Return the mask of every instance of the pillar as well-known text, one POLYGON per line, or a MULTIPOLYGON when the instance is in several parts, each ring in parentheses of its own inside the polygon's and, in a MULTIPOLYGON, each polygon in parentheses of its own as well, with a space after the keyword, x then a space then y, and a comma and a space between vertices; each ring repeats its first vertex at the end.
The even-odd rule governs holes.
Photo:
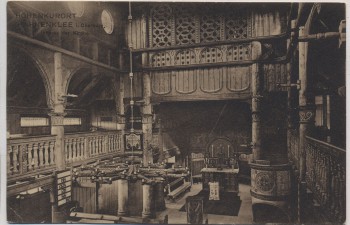
POLYGON ((253 64, 252 67, 252 120, 252 143, 253 161, 262 159, 261 158, 261 107, 261 100, 262 96, 260 94, 259 65, 257 64, 253 64))
POLYGON ((142 218, 151 218, 154 214, 154 206, 153 208, 154 202, 153 189, 153 185, 149 183, 145 183, 142 185, 143 191, 143 205, 142 218))
POLYGON ((65 108, 66 98, 62 97, 63 93, 62 76, 63 78, 62 65, 62 53, 56 52, 54 55, 54 97, 53 101, 54 103, 52 112, 48 113, 51 118, 51 134, 56 135, 55 150, 55 161, 57 170, 61 170, 65 169, 65 162, 64 139, 64 129, 63 122, 65 114, 64 112, 65 108))
POLYGON ((142 120, 143 142, 143 158, 144 166, 148 166, 148 162, 153 163, 153 157, 152 153, 149 148, 150 143, 151 145, 152 137, 152 123, 153 117, 152 110, 152 106, 150 102, 151 92, 151 81, 150 74, 148 73, 143 73, 143 92, 144 104, 142 110, 143 114, 142 115, 142 120))
POLYGON ((117 85, 117 104, 116 108, 117 114, 117 130, 120 132, 121 136, 121 149, 123 153, 125 151, 124 146, 125 124, 125 109, 123 100, 124 98, 124 90, 125 92, 124 86, 124 82, 123 75, 121 74, 119 74, 117 85))
MULTIPOLYGON (((299 97, 299 153, 300 156, 299 161, 299 172, 298 195, 298 220, 301 224, 304 218, 304 209, 306 197, 306 183, 305 179, 306 171, 306 136, 311 127, 314 122, 315 113, 314 100, 314 96, 310 94, 308 83, 307 65, 308 53, 308 42, 299 42, 298 46, 299 50, 299 78, 300 82, 299 97)), ((304 36, 307 34, 304 27, 299 27, 299 36, 304 36)))
POLYGON ((128 211, 127 212, 128 200, 128 180, 124 179, 120 179, 117 181, 118 187, 118 216, 123 216, 127 215, 128 211))
MULTIPOLYGON (((299 78, 300 82, 299 99, 299 143, 300 157, 299 172, 300 180, 305 182, 306 166, 306 155, 305 146, 306 136, 311 127, 314 123, 315 112, 314 97, 309 91, 308 82, 307 68, 308 48, 308 42, 299 42, 299 78)), ((299 32, 299 36, 303 36, 307 34, 305 33, 304 27, 300 27, 299 32)))

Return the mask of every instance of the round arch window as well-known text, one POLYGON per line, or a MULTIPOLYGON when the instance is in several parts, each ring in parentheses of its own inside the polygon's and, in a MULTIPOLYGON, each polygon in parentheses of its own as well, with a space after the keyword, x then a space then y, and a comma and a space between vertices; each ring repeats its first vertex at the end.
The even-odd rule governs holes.
POLYGON ((113 32, 114 26, 113 18, 111 14, 108 10, 103 10, 101 16, 101 20, 103 28, 107 34, 111 34, 113 32))

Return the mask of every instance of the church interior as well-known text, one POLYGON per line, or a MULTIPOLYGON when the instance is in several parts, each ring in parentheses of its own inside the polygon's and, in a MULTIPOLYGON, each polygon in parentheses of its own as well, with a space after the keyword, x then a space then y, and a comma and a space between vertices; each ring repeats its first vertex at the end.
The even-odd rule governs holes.
POLYGON ((14 1, 7 4, 7 135, 6 139, 7 219, 8 223, 70 223, 173 224, 255 224, 270 223, 319 224, 343 224, 346 218, 346 92, 345 85, 346 63, 345 3, 318 3, 140 2, 46 2, 14 1))

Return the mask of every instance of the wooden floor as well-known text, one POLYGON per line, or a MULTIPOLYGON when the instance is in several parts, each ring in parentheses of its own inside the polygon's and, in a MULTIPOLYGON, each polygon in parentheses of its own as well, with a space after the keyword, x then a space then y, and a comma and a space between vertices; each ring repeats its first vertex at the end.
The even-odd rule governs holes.
MULTIPOLYGON (((209 224, 253 224, 252 217, 252 207, 250 191, 251 186, 246 184, 239 184, 239 191, 240 189, 239 195, 242 202, 238 216, 230 216, 218 215, 210 214, 207 216, 209 224)), ((178 211, 185 203, 186 197, 189 196, 195 195, 202 190, 202 183, 192 185, 191 191, 180 197, 174 202, 166 200, 166 205, 167 209, 157 214, 157 218, 163 218, 167 214, 169 218, 169 224, 187 224, 186 217, 186 212, 178 211)))

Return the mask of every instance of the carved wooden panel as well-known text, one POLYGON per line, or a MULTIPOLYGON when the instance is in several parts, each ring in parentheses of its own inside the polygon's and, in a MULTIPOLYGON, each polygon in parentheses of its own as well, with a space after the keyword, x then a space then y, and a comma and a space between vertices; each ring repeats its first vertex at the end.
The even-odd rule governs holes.
POLYGON ((240 67, 228 67, 227 70, 227 78, 226 82, 227 88, 228 89, 231 91, 240 91, 248 89, 250 86, 251 67, 249 66, 242 67, 244 66, 240 67))
POLYGON ((197 80, 196 71, 190 70, 181 70, 176 72, 175 81, 175 90, 179 93, 188 94, 194 92, 197 88, 197 80))
POLYGON ((203 224, 204 214, 204 202, 203 197, 191 196, 190 196, 186 198, 186 203, 187 219, 187 223, 190 224, 203 224))
POLYGON ((286 26, 286 21, 285 12, 276 10, 272 12, 258 12, 254 13, 252 21, 252 25, 253 29, 252 36, 255 37, 260 36, 264 36, 277 35, 282 33, 285 32, 286 26))
POLYGON ((201 52, 200 57, 201 55, 200 59, 201 63, 208 63, 223 62, 223 53, 221 49, 217 47, 207 47, 209 48, 204 48, 201 52))
POLYGON ((176 43, 177 45, 190 44, 194 44, 196 39, 196 26, 195 17, 192 15, 187 7, 176 7, 174 11, 175 16, 176 14, 175 25, 175 29, 176 43))
POLYGON ((167 66, 171 65, 171 57, 169 53, 167 52, 160 52, 152 56, 151 63, 153 67, 158 67, 167 66))
POLYGON ((200 88, 203 92, 211 93, 220 91, 223 87, 223 69, 221 68, 205 68, 207 69, 203 69, 199 70, 200 88))
POLYGON ((236 44, 238 45, 233 45, 229 47, 228 47, 226 55, 227 61, 239 61, 250 60, 251 58, 251 48, 250 44, 236 44))
POLYGON ((171 44, 172 23, 173 21, 172 9, 169 5, 163 4, 161 4, 156 6, 151 10, 152 26, 152 31, 149 33, 151 34, 150 38, 151 46, 154 47, 159 47, 170 46, 171 44))
POLYGON ((225 18, 225 37, 227 40, 231 40, 239 38, 246 38, 251 36, 251 24, 250 17, 246 11, 245 10, 241 11, 235 10, 236 11, 231 11, 225 18))
POLYGON ((195 64, 196 62, 196 55, 194 51, 189 49, 185 49, 187 50, 181 50, 176 53, 175 60, 175 64, 178 65, 186 65, 195 64))
POLYGON ((200 41, 203 42, 208 42, 219 41, 220 39, 220 17, 216 15, 202 15, 200 19, 200 41))
POLYGON ((161 94, 161 95, 170 93, 171 91, 171 72, 165 71, 163 72, 152 72, 151 74, 152 92, 156 94, 161 94))

